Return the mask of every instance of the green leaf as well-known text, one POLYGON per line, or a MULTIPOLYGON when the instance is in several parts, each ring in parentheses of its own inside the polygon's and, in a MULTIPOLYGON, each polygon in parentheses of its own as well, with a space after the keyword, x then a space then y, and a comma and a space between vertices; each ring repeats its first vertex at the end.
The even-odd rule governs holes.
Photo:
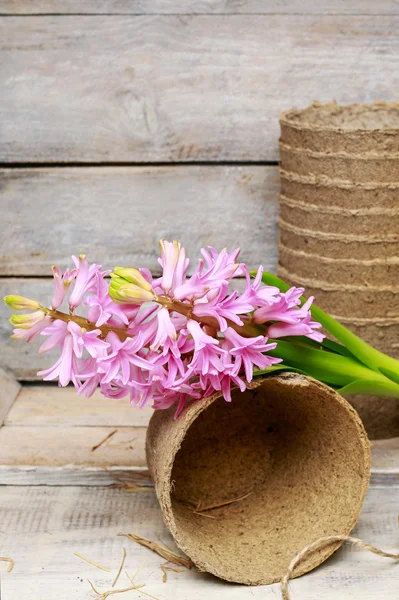
POLYGON ((308 374, 304 371, 300 369, 292 367, 288 365, 284 365, 283 363, 279 363, 281 364, 273 365, 263 370, 254 370, 253 373, 254 376, 257 376, 269 374, 275 372, 281 371, 285 371, 299 373, 304 375, 308 374))
POLYGON ((342 356, 346 356, 355 359, 357 358, 344 346, 335 342, 334 341, 327 338, 325 338, 322 343, 323 348, 327 349, 326 350, 334 352, 341 355, 342 356))
POLYGON ((399 398, 399 387, 388 380, 386 382, 367 380, 369 381, 360 380, 356 380, 337 390, 341 395, 351 395, 362 394, 386 397, 387 396, 397 398, 399 398))
POLYGON ((347 385, 355 380, 389 382, 384 375, 371 370, 366 366, 359 362, 354 358, 343 356, 322 350, 313 349, 300 346, 278 339, 276 348, 268 353, 272 356, 277 357, 282 359, 284 364, 302 370, 307 374, 326 383, 341 386, 347 385))
POLYGON ((379 371, 384 375, 394 382, 398 384, 399 384, 399 373, 391 371, 390 369, 383 367, 379 367, 379 371))

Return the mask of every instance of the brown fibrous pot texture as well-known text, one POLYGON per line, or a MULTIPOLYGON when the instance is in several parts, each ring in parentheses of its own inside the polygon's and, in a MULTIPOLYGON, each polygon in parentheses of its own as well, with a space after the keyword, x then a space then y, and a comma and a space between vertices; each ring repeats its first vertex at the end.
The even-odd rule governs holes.
POLYGON ((378 102, 368 105, 355 104, 346 106, 341 106, 334 102, 322 105, 316 102, 304 110, 292 109, 282 114, 280 118, 281 132, 281 139, 285 144, 318 152, 336 152, 359 153, 365 152, 390 153, 399 152, 399 103, 388 103, 378 102))
POLYGON ((343 285, 361 285, 365 287, 371 287, 389 284, 393 281, 399 281, 399 257, 368 260, 362 260, 350 258, 330 257, 308 253, 287 247, 280 242, 279 247, 279 261, 282 268, 297 275, 302 278, 321 280, 327 278, 330 284, 343 285))
MULTIPOLYGON (((279 274, 293 285, 303 285, 319 306, 340 320, 364 340, 391 356, 399 358, 398 334, 399 329, 399 103, 378 102, 368 105, 341 106, 335 103, 321 104, 316 102, 304 110, 293 109, 281 115, 281 147, 280 246, 279 274)), ((351 399, 358 410, 371 437, 397 436, 399 432, 399 406, 390 399, 364 397, 351 399)))
MULTIPOLYGON (((232 402, 227 404, 218 394, 203 400, 191 402, 176 421, 173 410, 155 412, 151 420, 147 437, 147 459, 165 521, 180 549, 186 553, 200 570, 207 571, 225 580, 252 585, 273 583, 281 579, 294 555, 309 543, 324 535, 348 534, 356 523, 368 485, 370 465, 369 443, 363 425, 352 407, 332 389, 310 378, 293 373, 256 379, 245 393, 234 390, 232 402), (209 506, 228 504, 203 512, 209 506)), ((322 562, 339 547, 338 543, 315 552, 296 569, 295 576, 308 572, 322 562)))

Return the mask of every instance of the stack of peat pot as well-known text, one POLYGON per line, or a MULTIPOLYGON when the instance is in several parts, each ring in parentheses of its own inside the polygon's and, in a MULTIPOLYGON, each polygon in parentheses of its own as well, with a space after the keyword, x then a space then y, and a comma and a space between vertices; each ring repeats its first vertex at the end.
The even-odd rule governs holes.
MULTIPOLYGON (((280 157, 281 161, 280 226, 280 250, 279 275, 289 283, 306 287, 307 295, 314 295, 319 306, 330 313, 366 341, 395 358, 399 358, 399 103, 343 106, 332 103, 325 105, 315 103, 305 110, 292 109, 281 116, 280 157)), ((399 435, 399 401, 391 399, 358 396, 349 398, 359 412, 371 437, 389 437, 399 435)))

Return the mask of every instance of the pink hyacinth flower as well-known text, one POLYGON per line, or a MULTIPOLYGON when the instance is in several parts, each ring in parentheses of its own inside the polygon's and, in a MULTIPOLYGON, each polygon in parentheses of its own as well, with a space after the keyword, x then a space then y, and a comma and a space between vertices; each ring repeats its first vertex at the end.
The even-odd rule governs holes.
POLYGON ((286 336, 305 336, 319 343, 323 342, 325 335, 315 329, 321 328, 320 323, 311 320, 311 316, 309 312, 302 320, 297 323, 283 323, 283 322, 272 324, 268 329, 268 335, 274 339, 286 336))
POLYGON ((57 266, 53 266, 52 269, 53 273, 54 285, 54 294, 51 303, 51 307, 54 311, 59 308, 63 302, 66 294, 72 282, 76 276, 77 270, 72 270, 68 269, 62 274, 61 270, 57 266))
POLYGON ((143 336, 141 332, 134 338, 128 338, 122 342, 116 333, 111 331, 107 336, 106 340, 111 345, 111 352, 105 357, 98 358, 98 372, 105 374, 103 381, 108 384, 121 373, 121 381, 125 386, 130 378, 130 365, 135 365, 144 369, 149 369, 151 366, 148 361, 136 354, 143 348, 143 336))
POLYGON ((177 287, 182 285, 185 279, 189 263, 189 259, 186 258, 185 251, 177 241, 169 242, 165 240, 160 240, 161 256, 158 260, 163 269, 163 272, 161 282, 161 286, 165 294, 167 295, 177 287))
POLYGON ((193 320, 188 320, 187 325, 187 329, 191 335, 194 341, 194 354, 191 362, 189 366, 189 370, 199 374, 206 375, 209 373, 215 374, 223 371, 223 364, 220 355, 227 352, 221 348, 218 340, 206 334, 197 322, 193 320))
POLYGON ((101 332, 99 329, 88 331, 82 328, 74 322, 68 322, 68 332, 72 335, 73 341, 73 348, 75 356, 81 358, 85 349, 92 358, 100 358, 107 355, 107 348, 109 348, 110 344, 103 340, 99 339, 101 332))
POLYGON ((77 273, 74 284, 74 286, 69 298, 69 306, 71 311, 72 311, 81 304, 85 294, 92 289, 96 282, 96 275, 101 269, 101 265, 93 264, 89 265, 85 255, 80 255, 78 259, 72 255, 72 259, 76 267, 77 273))
POLYGON ((231 262, 231 255, 228 254, 226 248, 214 257, 210 257, 207 263, 208 268, 204 271, 204 261, 200 260, 198 265, 192 276, 181 285, 174 290, 174 296, 181 301, 185 299, 189 300, 201 298, 211 290, 219 289, 224 282, 229 282, 235 274, 239 266, 237 263, 231 262))
POLYGON ((68 323, 58 319, 51 322, 41 333, 41 335, 48 336, 48 339, 40 346, 39 351, 40 354, 47 352, 51 350, 57 346, 63 344, 65 339, 68 334, 68 323))
POLYGON ((179 357, 180 353, 177 344, 177 333, 169 312, 164 306, 157 313, 156 317, 158 324, 156 336, 150 347, 151 350, 158 350, 162 345, 162 354, 165 355, 171 352, 175 357, 179 357))
POLYGON ((77 388, 79 384, 75 374, 78 372, 76 360, 73 351, 73 340, 71 335, 67 335, 63 343, 61 356, 60 357, 53 366, 48 369, 38 372, 38 376, 42 377, 44 381, 53 380, 58 378, 60 387, 66 387, 72 379, 77 388))
POLYGON ((229 347, 229 352, 230 356, 234 357, 234 366, 231 370, 231 373, 236 376, 241 372, 242 368, 244 369, 247 382, 252 382, 254 365, 260 369, 265 369, 274 364, 281 362, 281 359, 269 356, 263 353, 276 348, 277 343, 267 343, 267 337, 261 336, 253 338, 245 338, 239 334, 233 329, 229 327, 224 333, 227 343, 224 347, 229 347))
POLYGON ((95 281, 93 293, 88 296, 85 301, 85 305, 89 307, 88 319, 96 324, 97 327, 101 327, 105 323, 109 322, 112 318, 116 318, 118 322, 127 325, 130 319, 137 314, 139 307, 126 306, 114 303, 108 293, 109 284, 104 279, 103 275, 99 271, 95 273, 95 281))
POLYGON ((15 339, 24 340, 28 342, 32 341, 44 330, 52 323, 51 317, 46 316, 41 320, 28 329, 15 328, 11 337, 15 339))

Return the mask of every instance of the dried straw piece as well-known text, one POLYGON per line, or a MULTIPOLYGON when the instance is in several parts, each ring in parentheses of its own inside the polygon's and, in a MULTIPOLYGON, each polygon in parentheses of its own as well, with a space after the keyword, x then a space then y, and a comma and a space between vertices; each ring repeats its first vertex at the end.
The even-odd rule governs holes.
POLYGON ((162 581, 165 583, 167 582, 167 571, 171 571, 177 573, 182 573, 183 571, 182 569, 174 568, 176 567, 171 567, 166 564, 161 564, 160 567, 163 573, 162 581))
POLYGON ((183 556, 176 553, 172 550, 166 546, 163 546, 155 542, 148 539, 135 534, 127 533, 118 533, 117 535, 128 537, 131 540, 148 548, 155 552, 169 562, 170 562, 179 566, 183 566, 189 569, 194 565, 191 560, 183 556))
POLYGON ((74 555, 86 562, 97 568, 106 572, 111 573, 111 569, 105 567, 100 565, 97 563, 85 557, 79 553, 78 552, 74 552, 74 555))
POLYGON ((206 514, 201 512, 199 512, 195 510, 192 511, 192 513, 197 515, 203 517, 210 519, 217 520, 215 516, 206 514))
POLYGON ((116 584, 119 578, 125 562, 126 556, 126 550, 123 546, 123 554, 120 566, 117 574, 113 582, 111 587, 114 587, 116 584))
POLYGON ((395 554, 383 551, 372 545, 360 539, 349 536, 340 535, 322 537, 308 545, 295 556, 291 562, 286 573, 281 582, 281 590, 283 600, 290 600, 290 597, 288 589, 288 583, 293 574, 295 567, 316 550, 331 543, 342 542, 348 542, 357 545, 366 550, 383 557, 399 560, 399 553, 395 554))
POLYGON ((133 591, 139 591, 139 592, 157 600, 154 596, 150 596, 150 595, 142 591, 144 584, 138 585, 133 585, 133 586, 116 590, 110 590, 103 592, 99 592, 94 586, 92 582, 89 579, 88 582, 95 594, 99 595, 99 600, 107 600, 105 599, 112 595, 133 591))
POLYGON ((101 441, 96 445, 91 448, 92 453, 93 452, 103 445, 106 442, 119 430, 116 429, 111 432, 101 441))
POLYGON ((13 569, 15 565, 13 559, 6 557, 0 557, 0 561, 4 561, 9 563, 8 567, 7 568, 7 572, 11 572, 13 569))
MULTIPOLYGON (((135 586, 137 587, 132 589, 139 589, 140 587, 140 593, 154 600, 159 600, 158 598, 146 592, 142 591, 142 589, 141 588, 145 586, 143 585, 139 585, 141 586, 135 586)), ((140 569, 142 567, 138 567, 140 568, 138 569, 133 577, 130 577, 126 571, 125 573, 127 577, 132 583, 134 586, 134 580, 137 573, 140 569)))
POLYGON ((197 507, 194 512, 198 514, 211 510, 231 505, 231 504, 239 502, 243 500, 249 496, 254 492, 250 491, 244 495, 237 498, 236 498, 218 503, 213 504, 202 508, 201 505, 201 501, 198 503, 197 507))

